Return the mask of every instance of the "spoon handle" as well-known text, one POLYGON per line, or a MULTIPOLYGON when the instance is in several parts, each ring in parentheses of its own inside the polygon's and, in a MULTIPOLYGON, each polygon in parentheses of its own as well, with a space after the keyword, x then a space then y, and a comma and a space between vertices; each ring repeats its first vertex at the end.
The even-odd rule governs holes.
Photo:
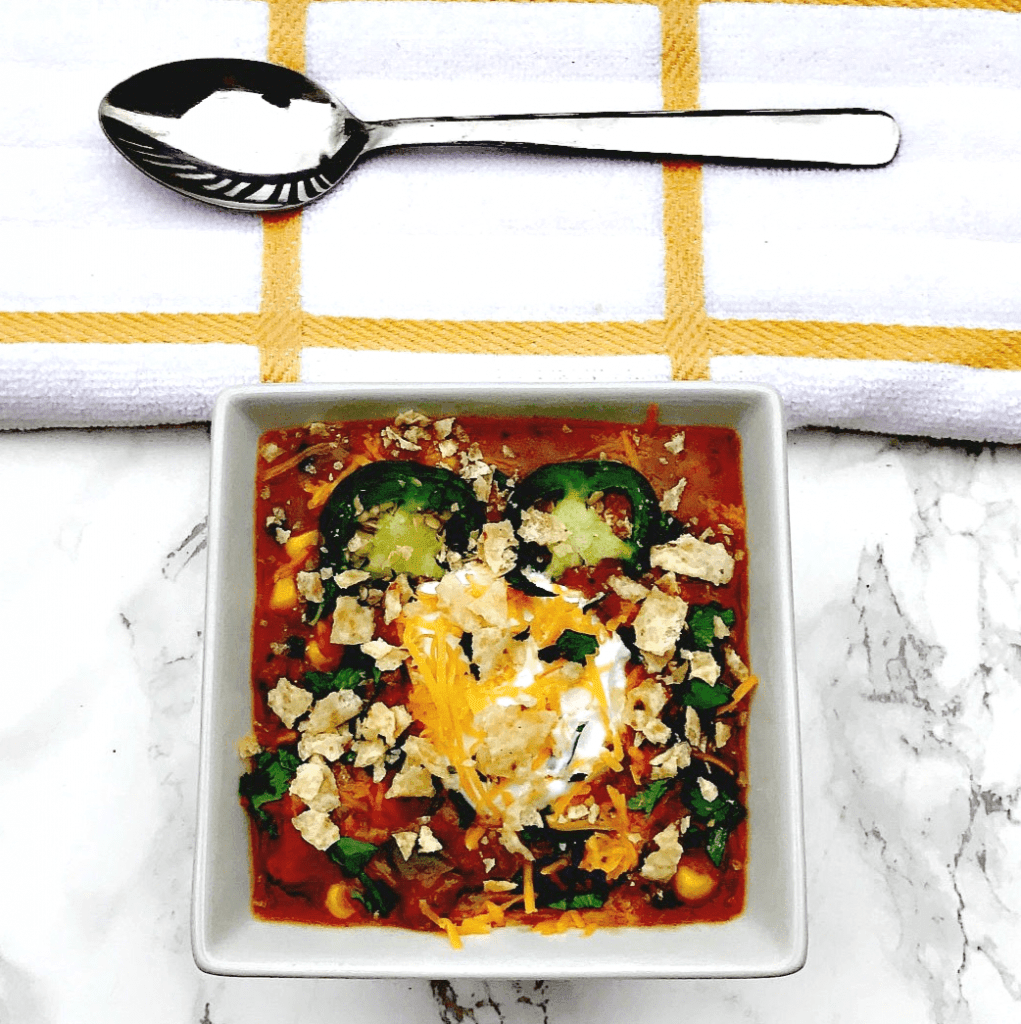
POLYGON ((850 167, 879 167, 892 161, 899 144, 899 129, 893 118, 884 112, 860 109, 832 109, 828 110, 680 111, 633 113, 550 114, 391 120, 370 125, 367 150, 406 146, 476 146, 552 150, 575 150, 723 162, 731 161, 850 167))

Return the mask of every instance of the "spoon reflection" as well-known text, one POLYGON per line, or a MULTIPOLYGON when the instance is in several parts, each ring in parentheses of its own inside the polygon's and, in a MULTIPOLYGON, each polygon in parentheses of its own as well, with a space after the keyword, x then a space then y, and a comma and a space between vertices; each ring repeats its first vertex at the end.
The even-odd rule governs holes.
POLYGON ((298 72, 270 63, 237 59, 198 59, 171 63, 144 70, 114 87, 100 104, 99 117, 106 136, 129 162, 158 182, 182 194, 216 206, 259 212, 298 209, 334 188, 362 154, 399 146, 466 146, 594 153, 635 157, 836 167, 879 167, 891 162, 900 143, 897 123, 884 112, 856 109, 781 111, 671 111, 420 118, 371 122, 360 121, 339 100, 298 72))

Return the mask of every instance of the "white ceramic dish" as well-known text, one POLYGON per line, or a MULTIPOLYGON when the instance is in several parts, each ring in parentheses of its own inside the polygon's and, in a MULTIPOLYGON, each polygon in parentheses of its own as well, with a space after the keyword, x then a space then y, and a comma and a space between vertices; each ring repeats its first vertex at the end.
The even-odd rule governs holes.
POLYGON ((784 975, 804 964, 807 942, 798 713, 795 672, 784 426, 779 398, 766 387, 671 383, 561 386, 404 385, 260 386, 230 389, 221 396, 214 412, 198 824, 193 897, 192 945, 198 967, 210 973, 247 976, 489 978, 640 977, 744 977, 784 975), (331 928, 259 921, 250 911, 249 831, 236 791, 241 769, 235 742, 251 730, 250 651, 253 592, 254 477, 258 437, 264 430, 316 421, 362 419, 394 415, 411 407, 433 414, 533 415, 562 416, 641 423, 650 402, 658 403, 661 423, 728 425, 741 433, 749 563, 749 653, 751 666, 762 681, 755 695, 749 727, 749 851, 746 908, 738 918, 721 924, 602 929, 587 937, 576 931, 548 937, 524 928, 497 929, 491 935, 466 937, 464 949, 453 950, 443 935, 382 927, 331 928))

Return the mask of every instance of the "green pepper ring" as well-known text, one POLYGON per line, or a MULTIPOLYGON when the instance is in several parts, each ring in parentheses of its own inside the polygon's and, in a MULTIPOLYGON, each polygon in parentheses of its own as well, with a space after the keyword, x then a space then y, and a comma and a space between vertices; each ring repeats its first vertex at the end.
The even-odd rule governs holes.
MULTIPOLYGON (((525 510, 542 501, 558 502, 569 494, 576 494, 586 498, 597 492, 621 493, 630 502, 632 513, 632 533, 628 543, 631 553, 622 563, 622 569, 633 575, 639 575, 647 569, 649 549, 679 531, 680 523, 661 512, 658 496, 649 481, 638 471, 625 463, 607 460, 583 460, 547 464, 534 471, 515 487, 508 501, 506 515, 517 532, 525 510)), ((533 543, 521 543, 516 576, 524 569, 541 569, 547 548, 533 543)))
POLYGON ((364 510, 392 503, 409 512, 452 513, 443 530, 446 547, 466 555, 471 534, 484 526, 486 510, 468 483, 451 471, 444 468, 394 460, 373 462, 357 469, 335 487, 321 512, 319 527, 328 558, 339 568, 348 564, 347 544, 360 526, 356 498, 364 510))

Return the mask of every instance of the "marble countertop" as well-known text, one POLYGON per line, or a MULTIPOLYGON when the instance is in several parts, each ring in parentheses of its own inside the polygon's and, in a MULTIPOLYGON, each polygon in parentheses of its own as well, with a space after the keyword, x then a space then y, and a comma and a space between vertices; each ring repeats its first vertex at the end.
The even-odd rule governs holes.
POLYGON ((803 720, 810 946, 806 968, 788 978, 750 981, 430 982, 259 980, 205 976, 193 965, 188 934, 194 824, 209 441, 205 428, 0 434, 8 510, 0 615, 10 653, 0 725, 0 872, 0 1021, 21 1024, 92 1021, 190 1024, 435 1021, 451 1024, 672 1020, 695 1013, 710 1022, 977 1024, 1021 1019, 1021 825, 1019 821, 1021 700, 1021 450, 819 432, 792 433, 789 449, 799 667, 803 720))

